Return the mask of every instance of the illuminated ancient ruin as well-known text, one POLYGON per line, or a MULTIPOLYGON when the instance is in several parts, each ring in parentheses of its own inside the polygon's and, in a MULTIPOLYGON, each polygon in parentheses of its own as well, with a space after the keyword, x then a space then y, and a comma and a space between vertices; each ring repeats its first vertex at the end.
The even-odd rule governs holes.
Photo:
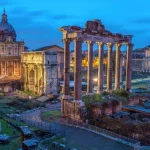
POLYGON ((23 70, 22 78, 24 85, 24 90, 27 91, 32 91, 33 93, 40 94, 48 94, 52 93, 53 94, 57 94, 58 92, 58 74, 57 69, 58 71, 57 64, 57 52, 50 52, 38 51, 36 52, 26 52, 22 53, 22 72, 23 70))
POLYGON ((93 44, 97 44, 99 48, 99 54, 98 77, 98 91, 97 91, 99 94, 103 92, 103 59, 104 45, 106 44, 108 48, 108 54, 107 77, 107 91, 110 92, 113 90, 112 87, 112 48, 114 44, 116 47, 116 53, 115 76, 115 89, 120 89, 120 48, 122 44, 126 44, 127 46, 127 50, 126 73, 126 90, 130 90, 131 88, 131 68, 132 50, 133 46, 132 41, 132 35, 124 35, 111 33, 110 31, 106 30, 104 26, 100 20, 94 20, 92 21, 87 21, 84 28, 83 28, 76 26, 64 26, 59 29, 63 34, 64 50, 64 90, 63 95, 64 93, 62 104, 62 111, 65 116, 69 114, 71 118, 77 119, 81 119, 81 116, 79 114, 79 108, 84 105, 82 101, 81 88, 81 82, 82 54, 82 43, 85 42, 88 44, 88 62, 87 85, 87 94, 89 95, 93 94, 93 75, 92 77, 93 69, 93 44), (72 41, 74 41, 75 60, 74 83, 74 100, 71 104, 68 102, 70 95, 69 89, 69 85, 70 55, 70 51, 69 46, 72 41))

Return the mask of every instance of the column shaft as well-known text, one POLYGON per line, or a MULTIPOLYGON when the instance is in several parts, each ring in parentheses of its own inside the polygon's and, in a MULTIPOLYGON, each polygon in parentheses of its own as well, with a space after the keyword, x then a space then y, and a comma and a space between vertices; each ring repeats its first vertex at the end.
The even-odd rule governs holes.
POLYGON ((87 78, 87 94, 92 94, 93 92, 93 43, 91 41, 87 41, 88 47, 88 63, 87 78))
POLYGON ((70 91, 70 84, 69 86, 70 82, 70 40, 69 39, 65 39, 64 42, 64 88, 63 86, 64 99, 69 99, 70 91))
POLYGON ((123 59, 121 55, 120 62, 120 81, 122 87, 122 67, 123 59))
POLYGON ((5 75, 7 75, 7 60, 5 63, 5 75))
POLYGON ((15 65, 16 65, 14 60, 13 63, 13 75, 15 75, 15 65))
MULTIPOLYGON (((40 91, 41 89, 41 94, 45 93, 44 92, 44 72, 43 65, 45 64, 41 65, 41 74, 42 72, 41 80, 41 84, 40 87, 41 85, 40 89, 41 87, 40 91)), ((43 58, 44 60, 44 55, 43 58)))
POLYGON ((35 92, 39 93, 38 92, 38 67, 36 65, 35 70, 35 92))
POLYGON ((116 44, 116 56, 115 60, 116 58, 115 63, 115 89, 120 89, 120 49, 121 45, 120 44, 116 44))
POLYGON ((28 70, 28 66, 26 66, 26 90, 29 90, 29 75, 28 70))
POLYGON ((127 60, 126 64, 127 62, 126 67, 126 89, 127 91, 131 90, 131 82, 132 70, 131 66, 132 68, 132 63, 131 65, 132 61, 132 52, 133 44, 128 44, 127 47, 127 60))
POLYGON ((75 66, 74 73, 74 98, 75 102, 77 100, 81 100, 82 88, 82 83, 81 83, 82 81, 81 76, 82 60, 82 43, 81 39, 76 39, 74 40, 75 52, 75 64, 74 68, 75 66))
POLYGON ((97 43, 99 47, 98 56, 98 91, 97 91, 100 95, 103 91, 103 84, 104 80, 103 82, 104 76, 103 72, 104 70, 103 60, 104 58, 104 44, 101 42, 99 42, 97 43))
POLYGON ((2 75, 2 62, 0 62, 0 64, 1 70, 0 75, 2 75))
POLYGON ((112 43, 107 43, 108 49, 108 58, 107 71, 107 91, 111 91, 112 89, 112 43))

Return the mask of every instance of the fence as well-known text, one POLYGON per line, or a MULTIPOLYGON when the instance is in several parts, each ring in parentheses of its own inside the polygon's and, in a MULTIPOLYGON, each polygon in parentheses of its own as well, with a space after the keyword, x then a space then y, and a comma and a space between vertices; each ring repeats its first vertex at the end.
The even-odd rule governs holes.
POLYGON ((104 129, 91 125, 81 122, 69 119, 65 120, 67 119, 61 119, 60 118, 59 123, 64 124, 70 126, 72 126, 80 128, 87 130, 91 132, 93 132, 100 135, 104 136, 108 138, 122 143, 132 147, 135 149, 133 150, 139 150, 140 148, 140 142, 136 140, 120 135, 110 131, 108 131, 104 129))
POLYGON ((58 122, 54 123, 45 122, 40 120, 34 120, 30 118, 23 118, 23 119, 27 125, 33 126, 45 131, 52 133, 57 134, 64 136, 65 136, 65 129, 63 129, 60 125, 59 127, 59 123, 62 124, 69 126, 72 126, 87 130, 103 136, 108 138, 119 142, 125 144, 134 148, 134 150, 139 150, 140 148, 140 142, 136 140, 120 135, 110 131, 108 131, 104 129, 91 125, 81 122, 74 120, 69 119, 65 119, 61 118, 58 122))
MULTIPOLYGON (((65 129, 64 129, 60 126, 54 123, 45 122, 40 120, 34 120, 30 118, 22 118, 22 119, 26 124, 31 126, 36 127, 44 131, 49 132, 53 134, 58 134, 64 136, 65 136, 65 129)), ((18 120, 20 119, 19 117, 18 120)))

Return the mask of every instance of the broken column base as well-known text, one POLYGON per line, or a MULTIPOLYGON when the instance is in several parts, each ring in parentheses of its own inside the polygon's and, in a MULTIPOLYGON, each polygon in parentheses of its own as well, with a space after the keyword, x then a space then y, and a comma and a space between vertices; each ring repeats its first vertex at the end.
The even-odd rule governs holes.
POLYGON ((67 99, 62 99, 62 104, 61 106, 62 110, 61 108, 62 112, 64 118, 65 117, 76 120, 82 120, 84 119, 83 116, 82 110, 85 110, 85 106, 83 101, 81 100, 77 100, 71 101, 67 99))

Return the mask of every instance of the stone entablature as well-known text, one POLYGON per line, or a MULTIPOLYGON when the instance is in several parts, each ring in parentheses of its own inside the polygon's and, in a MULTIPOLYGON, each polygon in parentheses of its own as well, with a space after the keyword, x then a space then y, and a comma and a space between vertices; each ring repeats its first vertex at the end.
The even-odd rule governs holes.
POLYGON ((76 38, 78 39, 80 38, 84 41, 94 41, 96 44, 96 42, 111 43, 115 44, 118 43, 123 44, 127 44, 132 43, 132 35, 122 35, 117 33, 115 34, 110 32, 110 31, 107 30, 106 31, 104 26, 100 20, 95 20, 91 21, 87 21, 85 28, 83 28, 76 26, 64 26, 59 29, 59 30, 63 32, 63 39, 72 39, 72 40, 76 38))
POLYGON ((24 71, 22 79, 24 84, 24 90, 28 91, 32 91, 38 94, 43 94, 41 93, 48 94, 50 93, 57 94, 58 90, 58 84, 57 63, 57 52, 47 52, 39 51, 37 52, 26 52, 22 53, 22 63, 23 71, 24 71))

